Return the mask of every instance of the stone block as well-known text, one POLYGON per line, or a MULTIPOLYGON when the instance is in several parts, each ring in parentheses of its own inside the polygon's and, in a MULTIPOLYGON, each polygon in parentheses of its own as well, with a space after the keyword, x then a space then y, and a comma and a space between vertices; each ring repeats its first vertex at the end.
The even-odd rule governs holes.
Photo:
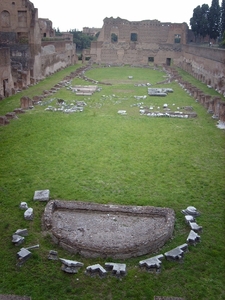
POLYGON ((28 206, 26 202, 21 202, 19 207, 21 208, 19 209, 26 210, 28 209, 28 206))
POLYGON ((60 261, 62 262, 61 270, 65 271, 64 272, 73 274, 77 273, 80 268, 83 267, 83 263, 76 261, 69 260, 61 258, 60 257, 60 261))
POLYGON ((127 114, 126 110, 118 110, 118 114, 123 115, 127 115, 127 114))
POLYGON ((24 237, 28 235, 28 230, 26 229, 18 229, 15 233, 16 235, 20 235, 20 236, 24 237))
POLYGON ((161 268, 162 259, 165 257, 161 254, 141 261, 139 261, 139 266, 141 267, 145 267, 147 271, 151 271, 160 272, 161 268))
POLYGON ((51 260, 58 260, 58 252, 53 250, 50 250, 48 255, 48 259, 51 260))
POLYGON ((23 98, 22 96, 20 100, 21 108, 24 109, 28 109, 33 105, 32 101, 29 97, 23 96, 23 98))
POLYGON ((125 276, 127 272, 126 269, 126 264, 115 263, 109 262, 110 263, 105 263, 106 270, 110 270, 112 273, 112 275, 114 275, 118 277, 120 277, 125 276))
POLYGON ((17 246, 23 243, 24 241, 24 237, 21 236, 17 234, 13 234, 12 239, 12 243, 16 246, 17 246))
POLYGON ((194 222, 190 222, 189 225, 192 230, 197 233, 202 232, 202 226, 200 226, 196 223, 194 222))
POLYGON ((25 248, 21 248, 19 252, 17 252, 18 264, 20 266, 31 256, 31 252, 25 248))
POLYGON ((38 201, 49 201, 50 193, 51 192, 47 189, 45 190, 39 190, 35 191, 34 195, 33 200, 38 201))
POLYGON ((91 276, 95 275, 99 275, 101 277, 105 276, 107 273, 107 272, 100 264, 96 264, 94 265, 88 266, 86 269, 86 274, 87 274, 91 276))
POLYGON ((182 213, 186 215, 196 216, 200 216, 200 214, 195 207, 191 206, 188 206, 186 209, 182 210, 182 213))
POLYGON ((0 116, 0 125, 4 125, 2 126, 9 124, 9 122, 6 116, 0 116))
POLYGON ((200 237, 195 231, 191 230, 188 236, 187 241, 190 245, 194 245, 194 246, 198 243, 200 242, 200 237))
POLYGON ((24 213, 24 218, 27 220, 33 220, 33 209, 32 208, 28 208, 24 213))
POLYGON ((188 225, 190 222, 195 222, 195 218, 193 216, 189 215, 185 215, 185 220, 188 225))
POLYGON ((25 113, 25 110, 21 108, 18 108, 14 109, 14 111, 16 114, 20 114, 25 113))
POLYGON ((179 246, 165 253, 164 252, 164 256, 165 256, 167 260, 174 261, 182 261, 184 256, 184 253, 188 251, 188 244, 185 243, 185 244, 179 246))
POLYGON ((5 115, 8 120, 14 119, 18 118, 17 117, 15 112, 7 112, 9 113, 5 113, 7 114, 5 115))

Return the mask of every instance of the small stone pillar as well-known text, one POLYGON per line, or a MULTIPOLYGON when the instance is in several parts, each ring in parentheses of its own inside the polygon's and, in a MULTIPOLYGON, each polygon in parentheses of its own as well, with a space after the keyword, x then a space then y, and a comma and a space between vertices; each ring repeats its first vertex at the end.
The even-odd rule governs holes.
POLYGON ((28 109, 33 106, 32 100, 28 97, 25 96, 20 99, 21 108, 24 109, 28 109))

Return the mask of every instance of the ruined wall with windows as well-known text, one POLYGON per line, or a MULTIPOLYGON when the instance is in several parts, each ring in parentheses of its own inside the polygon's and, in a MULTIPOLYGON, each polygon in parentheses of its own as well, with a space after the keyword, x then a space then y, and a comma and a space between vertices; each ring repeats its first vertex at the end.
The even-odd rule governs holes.
POLYGON ((189 29, 186 23, 176 24, 178 23, 163 23, 157 20, 147 20, 136 22, 131 22, 127 20, 119 18, 105 18, 104 23, 97 41, 92 42, 90 52, 87 54, 91 57, 90 62, 101 64, 116 65, 126 64, 142 66, 151 64, 158 65, 177 65, 184 69, 205 83, 211 85, 215 88, 224 86, 225 82, 225 67, 224 50, 207 47, 199 47, 195 46, 190 43, 193 39, 193 34, 189 29))
MULTIPOLYGON (((33 3, 28 0, 0 0, 0 49, 8 48, 9 52, 11 68, 11 75, 13 83, 13 88, 9 85, 7 85, 8 93, 3 93, 5 89, 1 89, 0 93, 0 97, 13 94, 13 89, 18 90, 23 89, 48 75, 52 74, 58 70, 75 63, 76 59, 75 46, 72 41, 71 37, 65 36, 61 36, 60 47, 55 44, 55 34, 52 26, 52 22, 48 19, 38 19, 38 9, 34 7, 33 3), (46 38, 50 39, 53 46, 45 45, 43 39, 46 38)), ((0 72, 0 86, 3 86, 2 74, 0 72)), ((3 55, 4 51, 0 51, 0 55, 3 55)))
POLYGON ((98 38, 98 42, 92 42, 91 51, 92 61, 99 63, 119 64, 123 63, 128 64, 138 64, 143 65, 147 64, 151 61, 157 64, 160 64, 168 62, 167 57, 171 60, 175 59, 178 57, 181 50, 181 44, 186 44, 188 32, 188 27, 186 23, 179 24, 169 23, 162 23, 157 20, 148 20, 136 22, 131 22, 127 20, 119 18, 105 18, 103 27, 98 38))

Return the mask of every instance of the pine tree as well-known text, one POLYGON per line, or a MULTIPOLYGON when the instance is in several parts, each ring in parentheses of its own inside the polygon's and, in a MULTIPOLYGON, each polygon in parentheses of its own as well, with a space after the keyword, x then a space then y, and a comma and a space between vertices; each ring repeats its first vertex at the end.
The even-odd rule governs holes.
POLYGON ((222 0, 221 7, 221 35, 222 37, 225 32, 225 0, 222 0))
POLYGON ((208 21, 209 7, 207 4, 203 4, 200 8, 200 6, 197 6, 193 11, 193 16, 190 20, 190 22, 191 28, 195 35, 195 37, 199 36, 204 38, 208 33, 209 35, 209 25, 208 21))
POLYGON ((220 35, 220 8, 219 1, 217 0, 212 0, 212 2, 211 6, 209 10, 208 18, 209 26, 209 34, 210 38, 215 39, 220 35))
POLYGON ((195 38, 200 35, 200 26, 201 12, 201 8, 202 7, 198 6, 193 10, 193 15, 191 19, 190 18, 190 22, 191 28, 195 36, 195 38))

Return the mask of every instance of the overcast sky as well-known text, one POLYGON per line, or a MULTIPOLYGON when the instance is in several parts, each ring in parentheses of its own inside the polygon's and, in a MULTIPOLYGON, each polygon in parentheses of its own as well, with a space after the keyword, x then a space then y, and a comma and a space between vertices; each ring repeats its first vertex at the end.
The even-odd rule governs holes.
MULTIPOLYGON (((132 21, 152 20, 156 19, 162 22, 180 23, 185 22, 189 25, 189 21, 193 14, 193 9, 199 5, 207 4, 211 7, 212 0, 184 0, 186 1, 178 0, 139 0, 135 1, 117 0, 108 1, 98 0, 86 0, 82 1, 70 0, 64 0, 60 1, 54 0, 30 0, 38 10, 38 14, 39 18, 49 18, 53 23, 53 28, 58 28, 62 31, 68 31, 71 29, 81 30, 85 27, 93 27, 102 28, 104 18, 109 17, 117 18, 118 17, 132 21)), ((222 0, 218 1, 221 6, 222 0)))

